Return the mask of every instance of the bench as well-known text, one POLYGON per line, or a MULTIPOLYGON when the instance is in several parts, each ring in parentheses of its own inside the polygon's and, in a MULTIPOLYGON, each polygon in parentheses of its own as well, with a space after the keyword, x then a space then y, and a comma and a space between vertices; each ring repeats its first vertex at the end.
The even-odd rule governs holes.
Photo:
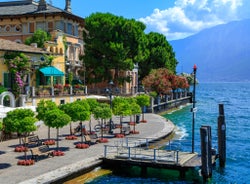
POLYGON ((42 145, 42 142, 37 135, 33 136, 28 136, 30 137, 26 138, 26 141, 24 137, 22 140, 24 145, 29 145, 27 146, 31 145, 35 145, 34 144, 37 146, 42 145))
POLYGON ((46 156, 50 157, 48 156, 53 156, 53 150, 50 150, 49 146, 47 145, 40 145, 42 146, 32 148, 30 149, 32 156, 32 160, 33 158, 36 162, 38 159, 38 157, 42 156, 46 156))
POLYGON ((96 144, 98 139, 97 135, 96 134, 93 134, 89 135, 83 135, 85 139, 85 143, 91 145, 92 144, 96 144))
POLYGON ((125 135, 129 135, 130 133, 130 126, 123 126, 122 129, 122 133, 125 135))

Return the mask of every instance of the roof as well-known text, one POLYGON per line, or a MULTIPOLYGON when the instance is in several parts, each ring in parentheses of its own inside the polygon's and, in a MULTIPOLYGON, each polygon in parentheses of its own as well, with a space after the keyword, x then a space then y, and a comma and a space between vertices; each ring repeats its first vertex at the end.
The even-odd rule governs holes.
POLYGON ((0 51, 17 51, 29 53, 34 53, 45 54, 49 52, 42 50, 44 49, 34 47, 19 43, 16 43, 16 42, 3 39, 0 38, 0 51))
POLYGON ((25 0, 21 1, 17 1, 5 2, 0 2, 0 19, 1 17, 5 17, 26 16, 31 16, 38 15, 36 16, 47 14, 51 14, 51 15, 55 14, 57 15, 62 14, 66 16, 70 16, 72 19, 76 19, 83 24, 84 22, 83 18, 77 16, 73 14, 72 13, 53 6, 53 5, 47 3, 47 8, 43 10, 38 10, 38 7, 39 3, 31 0, 25 0))

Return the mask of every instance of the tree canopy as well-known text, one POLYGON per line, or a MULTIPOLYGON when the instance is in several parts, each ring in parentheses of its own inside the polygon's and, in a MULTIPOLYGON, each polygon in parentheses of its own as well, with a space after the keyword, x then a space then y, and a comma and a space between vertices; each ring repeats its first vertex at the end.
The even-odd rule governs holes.
POLYGON ((149 89, 149 91, 154 91, 158 93, 159 94, 166 94, 173 90, 180 88, 181 89, 185 89, 189 87, 188 81, 187 81, 186 77, 180 76, 178 76, 172 73, 172 72, 165 68, 160 68, 158 69, 153 69, 148 76, 145 77, 142 82, 145 87, 149 89))
POLYGON ((163 34, 156 33, 154 32, 150 32, 150 33, 146 35, 147 39, 147 43, 146 48, 147 49, 149 54, 147 58, 142 62, 138 63, 139 65, 139 80, 141 81, 144 77, 148 75, 152 69, 165 68, 174 73, 176 72, 176 67, 178 63, 175 57, 175 54, 172 47, 169 43, 166 38, 163 34))
POLYGON ((12 111, 10 111, 8 112, 6 117, 3 120, 4 130, 9 133, 10 132, 16 132, 20 133, 29 132, 36 130, 36 126, 34 124, 36 120, 34 117, 35 115, 33 111, 29 109, 16 109, 12 111), (27 126, 23 127, 23 124, 21 123, 28 124, 27 126), (30 118, 32 118, 33 119, 28 119, 30 118), (26 117, 27 119, 25 119, 26 117))
POLYGON ((49 41, 51 38, 50 34, 46 32, 41 29, 37 29, 39 30, 36 30, 32 36, 27 38, 25 41, 25 44, 30 45, 33 43, 37 43, 37 47, 42 48, 44 47, 44 43, 45 41, 49 41))
POLYGON ((144 32, 146 26, 142 23, 133 19, 127 19, 113 15, 109 13, 96 13, 91 15, 85 19, 85 27, 88 31, 83 33, 83 38, 85 43, 85 55, 82 57, 86 67, 86 76, 89 83, 95 83, 104 81, 108 81, 112 79, 111 72, 112 68, 115 72, 114 79, 113 79, 116 84, 124 80, 128 80, 130 78, 123 78, 118 75, 118 71, 122 71, 131 70, 134 68, 134 64, 139 62, 143 60, 145 56, 144 47, 144 43, 146 38, 144 32))

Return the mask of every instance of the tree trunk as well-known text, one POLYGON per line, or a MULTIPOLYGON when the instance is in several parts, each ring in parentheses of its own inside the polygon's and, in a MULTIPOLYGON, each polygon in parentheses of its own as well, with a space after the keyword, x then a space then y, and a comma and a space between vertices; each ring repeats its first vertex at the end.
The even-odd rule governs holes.
POLYGON ((57 128, 57 152, 59 149, 59 128, 57 128))

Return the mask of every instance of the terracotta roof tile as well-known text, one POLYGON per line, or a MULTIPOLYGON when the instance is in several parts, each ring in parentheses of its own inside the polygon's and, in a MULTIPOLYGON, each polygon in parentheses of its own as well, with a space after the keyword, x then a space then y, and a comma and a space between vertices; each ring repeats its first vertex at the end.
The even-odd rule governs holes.
POLYGON ((17 51, 29 53, 41 53, 45 54, 49 52, 43 50, 43 49, 30 46, 24 44, 18 43, 11 41, 3 39, 0 39, 0 50, 5 51, 17 51))

